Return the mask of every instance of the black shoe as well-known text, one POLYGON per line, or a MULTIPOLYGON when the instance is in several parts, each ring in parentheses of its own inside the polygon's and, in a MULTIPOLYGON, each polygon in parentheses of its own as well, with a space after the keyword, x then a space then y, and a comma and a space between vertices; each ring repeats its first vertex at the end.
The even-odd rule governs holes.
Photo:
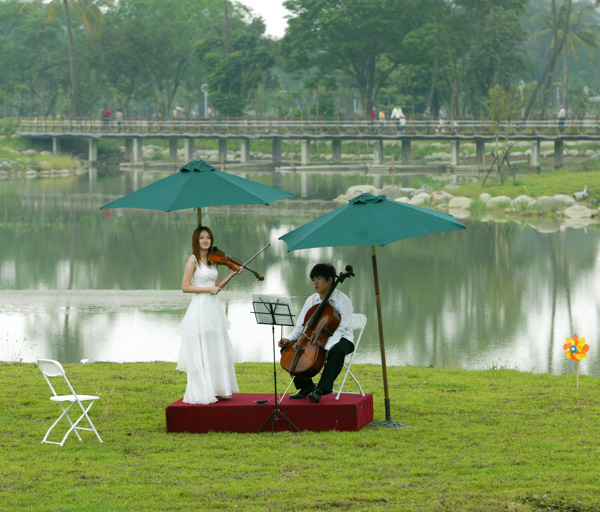
POLYGON ((320 400, 323 394, 323 391, 319 389, 315 389, 315 390, 311 392, 308 396, 309 399, 314 403, 319 403, 320 400))
POLYGON ((310 388, 305 388, 300 390, 296 393, 289 396, 290 399, 302 399, 307 397, 315 390, 314 386, 313 388, 308 387, 310 388))

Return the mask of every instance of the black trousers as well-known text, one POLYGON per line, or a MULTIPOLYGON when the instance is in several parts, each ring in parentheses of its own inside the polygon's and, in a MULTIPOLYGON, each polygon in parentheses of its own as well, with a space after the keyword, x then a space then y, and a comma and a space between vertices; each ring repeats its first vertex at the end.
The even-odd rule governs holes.
POLYGON ((324 365, 320 379, 316 386, 311 378, 305 379, 295 378, 294 383, 297 389, 316 388, 320 390, 326 395, 332 392, 334 382, 342 370, 344 362, 346 356, 354 351, 354 344, 345 338, 341 338, 341 340, 329 350, 326 361, 324 365))

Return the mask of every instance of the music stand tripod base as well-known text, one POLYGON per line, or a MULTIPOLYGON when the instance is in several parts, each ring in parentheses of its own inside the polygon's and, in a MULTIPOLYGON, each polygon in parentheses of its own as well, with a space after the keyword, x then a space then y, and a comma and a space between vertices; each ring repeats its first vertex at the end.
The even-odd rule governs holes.
POLYGON ((275 402, 274 409, 257 433, 262 432, 269 423, 272 422, 271 431, 272 435, 277 421, 284 421, 291 425, 298 433, 300 430, 279 408, 277 396, 276 352, 275 351, 275 325, 286 326, 294 326, 293 316, 291 312, 291 305, 289 297, 281 297, 270 295, 263 295, 253 294, 253 305, 257 323, 272 326, 273 364, 274 400, 275 402))

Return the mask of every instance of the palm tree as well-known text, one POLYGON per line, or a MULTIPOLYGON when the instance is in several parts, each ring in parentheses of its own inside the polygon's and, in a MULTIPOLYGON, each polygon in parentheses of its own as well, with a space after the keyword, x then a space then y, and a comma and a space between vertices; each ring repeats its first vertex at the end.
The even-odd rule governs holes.
POLYGON ((570 18, 568 21, 566 7, 564 4, 560 7, 557 17, 557 29, 555 34, 554 30, 553 23, 547 16, 544 20, 544 25, 537 30, 534 36, 538 38, 551 36, 550 48, 554 48, 555 40, 559 40, 565 37, 564 45, 562 49, 563 67, 562 96, 562 103, 566 108, 567 102, 569 75, 568 61, 569 53, 573 55, 575 61, 579 61, 579 55, 578 48, 584 48, 592 50, 599 48, 598 42, 600 38, 597 25, 583 20, 588 20, 593 19, 594 7, 590 4, 580 6, 574 5, 570 14, 570 18))
POLYGON ((556 6, 556 0, 552 0, 551 4, 552 16, 551 21, 552 39, 549 48, 551 51, 551 56, 542 73, 534 89, 525 109, 524 118, 528 117, 533 107, 538 93, 545 81, 544 96, 542 104, 542 115, 544 114, 547 96, 551 82, 555 64, 564 46, 570 23, 570 18, 572 7, 572 0, 565 0, 564 22, 563 27, 565 28, 559 36, 558 16, 556 6))

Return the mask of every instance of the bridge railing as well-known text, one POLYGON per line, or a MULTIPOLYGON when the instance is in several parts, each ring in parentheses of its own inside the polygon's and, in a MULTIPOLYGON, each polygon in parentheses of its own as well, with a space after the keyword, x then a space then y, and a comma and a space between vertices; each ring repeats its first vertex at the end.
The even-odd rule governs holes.
POLYGON ((145 118, 128 119, 121 121, 90 118, 54 118, 37 117, 21 119, 19 131, 23 133, 43 133, 48 135, 87 134, 175 134, 186 135, 201 134, 257 136, 348 135, 380 135, 384 136, 453 134, 469 136, 519 136, 600 135, 600 117, 590 117, 566 120, 562 128, 555 119, 533 119, 496 122, 486 118, 473 118, 451 119, 443 121, 408 117, 403 124, 394 119, 372 121, 361 118, 323 118, 317 119, 299 118, 261 118, 255 117, 191 119, 170 118, 165 119, 145 118))

